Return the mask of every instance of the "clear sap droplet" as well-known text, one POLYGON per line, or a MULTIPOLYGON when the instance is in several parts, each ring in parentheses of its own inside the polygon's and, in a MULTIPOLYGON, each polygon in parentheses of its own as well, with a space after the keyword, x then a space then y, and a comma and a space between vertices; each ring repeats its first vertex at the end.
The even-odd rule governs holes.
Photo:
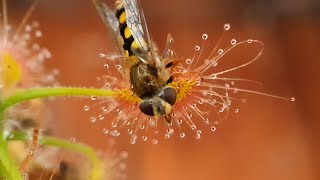
POLYGON ((89 106, 86 105, 83 107, 84 111, 89 111, 89 106))
POLYGON ((201 138, 201 134, 196 133, 196 139, 200 139, 201 138))
POLYGON ((229 23, 225 23, 227 24, 224 24, 223 29, 224 27, 225 32, 226 31, 230 30, 231 26, 229 23))
POLYGON ((295 97, 291 97, 290 99, 293 103, 295 101, 295 97))
POLYGON ((236 112, 234 113, 239 113, 240 110, 238 109, 233 110, 236 112))
POLYGON ((99 57, 104 58, 106 55, 104 53, 100 53, 99 56, 99 57))
POLYGON ((115 127, 113 128, 117 127, 117 124, 115 122, 113 122, 111 123, 112 127, 115 127))
POLYGON ((196 45, 198 46, 195 46, 195 50, 198 51, 200 50, 200 46, 196 45))
POLYGON ((203 121, 205 121, 205 124, 209 124, 209 119, 207 118, 203 121))
POLYGON ((184 138, 185 137, 185 133, 181 132, 183 133, 180 133, 180 138, 184 138))
POLYGON ((123 159, 127 159, 128 157, 128 152, 124 151, 123 150, 120 154, 120 157, 123 159))
POLYGON ((104 68, 107 69, 109 68, 109 65, 108 64, 104 64, 104 68))
POLYGON ((192 63, 192 60, 190 59, 186 59, 186 64, 188 64, 188 65, 192 63))
POLYGON ((94 101, 96 100, 96 96, 91 96, 91 100, 94 101))
POLYGON ((252 43, 254 41, 252 39, 248 39, 247 41, 248 43, 252 43))
POLYGON ((107 111, 107 108, 105 107, 101 107, 101 110, 105 112, 107 111))
POLYGON ((236 39, 232 39, 231 42, 232 45, 235 45, 237 43, 236 39))
POLYGON ((104 134, 108 134, 109 130, 105 128, 103 128, 103 132, 104 134))
POLYGON ((223 49, 219 49, 218 52, 219 56, 220 55, 224 52, 223 49))
POLYGON ((27 32, 31 32, 32 28, 31 25, 27 24, 26 26, 25 24, 25 31, 27 32))
POLYGON ((210 130, 211 128, 211 131, 215 132, 213 131, 216 131, 216 127, 215 126, 211 126, 210 130))
POLYGON ((202 38, 203 40, 207 40, 208 38, 208 34, 202 34, 202 38))
POLYGON ((116 67, 119 71, 122 67, 121 65, 117 65, 116 67))
POLYGON ((158 144, 158 140, 157 139, 153 139, 152 142, 154 144, 158 144))
POLYGON ((39 38, 42 37, 42 32, 39 30, 38 29, 35 33, 35 37, 39 38))
POLYGON ((142 141, 147 141, 147 136, 143 136, 141 137, 142 141))
POLYGON ((71 143, 72 142, 75 142, 77 140, 74 138, 70 138, 71 143))
POLYGON ((93 123, 96 122, 96 117, 90 117, 90 121, 93 123))
POLYGON ((99 117, 99 120, 103 120, 104 118, 104 116, 102 115, 97 116, 99 117))
POLYGON ((193 130, 197 129, 196 128, 196 125, 192 125, 191 128, 193 130))
POLYGON ((136 140, 134 139, 130 139, 130 143, 133 144, 137 143, 136 142, 136 140))

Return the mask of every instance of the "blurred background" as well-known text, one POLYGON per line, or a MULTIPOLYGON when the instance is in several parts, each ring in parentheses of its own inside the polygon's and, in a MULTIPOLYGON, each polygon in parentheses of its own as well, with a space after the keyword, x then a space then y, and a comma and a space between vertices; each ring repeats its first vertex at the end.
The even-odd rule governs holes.
MULTIPOLYGON (((223 123, 215 133, 208 133, 200 140, 190 138, 184 141, 171 140, 155 145, 148 143, 141 143, 130 145, 128 137, 122 136, 116 139, 116 149, 129 151, 128 174, 130 180, 194 179, 209 180, 215 179, 224 180, 236 179, 241 180, 287 180, 300 179, 313 180, 320 179, 320 111, 315 109, 320 101, 319 69, 320 65, 319 45, 320 35, 320 2, 315 0, 243 0, 239 1, 205 0, 161 0, 141 0, 151 35, 161 50, 164 46, 167 34, 171 32, 175 40, 175 49, 179 57, 189 57, 193 55, 195 45, 200 42, 202 33, 208 33, 210 40, 216 40, 221 36, 223 24, 230 23, 232 27, 229 37, 244 40, 249 38, 258 39, 266 44, 260 60, 239 72, 242 77, 263 82, 265 92, 287 97, 295 96, 296 101, 294 102, 256 95, 245 94, 247 102, 239 106, 240 112, 223 123)), ((90 0, 70 0, 64 1, 40 0, 31 19, 39 20, 43 33, 43 43, 51 52, 53 57, 47 66, 51 68, 57 68, 61 71, 58 79, 61 85, 72 86, 99 87, 103 85, 95 79, 105 72, 103 65, 106 61, 98 57, 100 53, 117 52, 116 43, 102 22, 90 0)), ((78 142, 83 142, 100 149, 107 148, 109 137, 103 135, 101 127, 90 122, 90 116, 83 111, 84 99, 58 98, 51 102, 54 121, 48 122, 50 129, 56 136, 66 138, 76 138, 78 142)), ((32 0, 10 0, 8 4, 9 14, 13 12, 11 18, 20 17, 31 4, 32 0)), ((113 1, 105 0, 109 5, 113 6, 113 1)), ((225 41, 229 42, 228 36, 225 41)))

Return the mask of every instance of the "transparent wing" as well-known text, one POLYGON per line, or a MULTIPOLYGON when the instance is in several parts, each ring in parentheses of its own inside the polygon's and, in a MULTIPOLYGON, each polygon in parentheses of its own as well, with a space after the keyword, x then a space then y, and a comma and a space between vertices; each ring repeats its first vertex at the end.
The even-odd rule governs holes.
POLYGON ((115 15, 115 13, 104 3, 99 0, 93 0, 94 3, 98 12, 104 23, 112 33, 115 39, 116 37, 121 54, 124 54, 122 46, 123 42, 123 40, 121 37, 121 35, 119 29, 119 21, 115 15))
POLYGON ((141 21, 141 16, 137 0, 124 0, 122 1, 126 12, 126 16, 127 20, 126 20, 128 28, 131 30, 133 36, 139 47, 142 52, 148 52, 149 48, 149 46, 147 42, 146 41, 145 35, 141 21))
POLYGON ((151 38, 149 34, 143 11, 140 7, 141 7, 138 0, 123 0, 123 4, 126 12, 127 20, 126 19, 127 25, 131 31, 133 36, 139 47, 139 49, 142 53, 143 54, 136 53, 141 60, 146 63, 156 65, 154 66, 159 67, 162 65, 158 56, 156 52, 156 47, 152 42, 151 38), (151 56, 153 58, 147 58, 151 56))

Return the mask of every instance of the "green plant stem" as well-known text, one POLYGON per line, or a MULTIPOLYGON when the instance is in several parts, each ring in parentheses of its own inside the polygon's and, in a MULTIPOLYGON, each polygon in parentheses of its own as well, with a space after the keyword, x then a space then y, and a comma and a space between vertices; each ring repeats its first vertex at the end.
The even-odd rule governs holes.
MULTIPOLYGON (((89 179, 92 180, 98 180, 102 179, 104 172, 103 164, 98 158, 94 150, 90 147, 84 144, 72 142, 71 141, 63 140, 57 138, 45 136, 41 136, 39 140, 39 144, 42 145, 52 146, 61 148, 80 153, 86 156, 90 160, 92 169, 91 172, 89 179)), ((13 132, 11 137, 7 139, 10 140, 17 140, 28 141, 28 136, 26 133, 20 132, 13 132)))
POLYGON ((7 108, 19 103, 29 100, 41 98, 44 98, 58 96, 79 96, 88 97, 92 96, 103 97, 107 97, 115 95, 117 93, 116 91, 101 89, 76 88, 66 87, 54 87, 52 88, 40 88, 25 90, 15 93, 12 95, 6 98, 4 98, 0 104, 0 113, 5 111, 7 108))
MULTIPOLYGON (((0 101, 0 172, 2 176, 9 180, 18 180, 23 179, 19 171, 17 166, 11 160, 8 155, 7 145, 3 136, 3 124, 5 111, 10 107, 16 104, 24 102, 30 100, 34 99, 51 97, 60 96, 68 97, 69 96, 76 96, 89 97, 93 96, 102 97, 107 97, 115 95, 117 93, 116 91, 100 89, 75 88, 70 87, 54 87, 50 88, 38 88, 19 91, 8 97, 6 97, 0 101)), ((85 153, 89 156, 93 156, 92 151, 87 149, 85 153)), ((83 151, 87 148, 81 148, 79 144, 78 146, 72 146, 79 150, 83 151)), ((53 143, 57 141, 50 141, 50 137, 47 141, 53 143)), ((95 175, 100 173, 94 172, 91 174, 95 175)), ((71 147, 66 144, 65 147, 71 147)), ((96 177, 94 176, 91 178, 93 179, 96 177)))

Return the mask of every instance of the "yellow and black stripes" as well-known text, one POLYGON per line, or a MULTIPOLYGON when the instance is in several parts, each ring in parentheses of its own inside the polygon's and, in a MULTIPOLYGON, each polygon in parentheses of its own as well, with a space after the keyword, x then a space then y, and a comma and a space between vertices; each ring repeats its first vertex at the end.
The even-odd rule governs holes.
POLYGON ((124 8, 122 4, 118 1, 117 1, 118 3, 116 5, 116 12, 115 14, 119 21, 119 27, 120 33, 123 39, 123 46, 124 52, 126 57, 129 57, 135 54, 132 52, 132 48, 137 48, 136 43, 128 26, 127 27, 126 18, 126 13, 124 8))

